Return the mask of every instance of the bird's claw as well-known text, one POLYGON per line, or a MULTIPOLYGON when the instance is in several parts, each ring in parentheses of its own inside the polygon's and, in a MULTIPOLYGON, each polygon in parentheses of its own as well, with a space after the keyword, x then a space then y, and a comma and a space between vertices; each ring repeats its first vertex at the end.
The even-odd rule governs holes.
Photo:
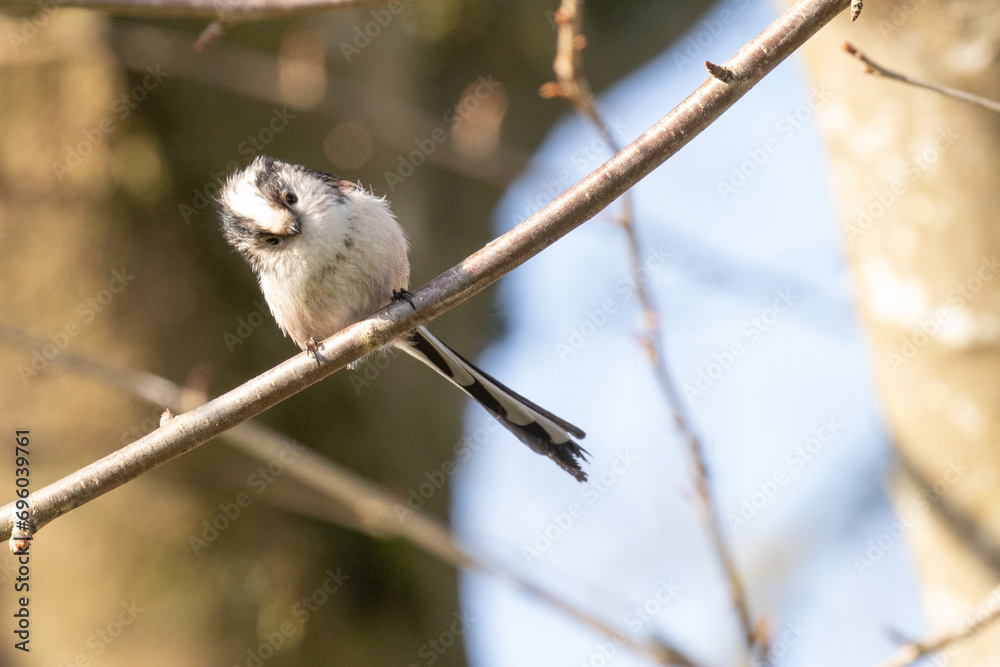
POLYGON ((314 338, 310 337, 306 344, 306 350, 314 359, 319 366, 324 359, 320 352, 318 341, 314 338))
POLYGON ((414 295, 408 290, 402 287, 401 289, 392 291, 392 301, 397 302, 403 300, 408 302, 414 310, 417 310, 413 299, 414 295))

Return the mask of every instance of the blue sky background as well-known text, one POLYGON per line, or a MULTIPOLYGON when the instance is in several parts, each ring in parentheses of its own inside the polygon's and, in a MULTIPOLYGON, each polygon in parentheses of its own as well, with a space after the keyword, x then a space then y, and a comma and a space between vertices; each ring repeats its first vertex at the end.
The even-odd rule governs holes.
MULTIPOLYGON (((864 665, 894 648, 883 632, 887 625, 917 636, 923 628, 913 572, 903 537, 893 536, 894 516, 883 487, 892 460, 852 292, 827 172, 825 149, 813 121, 825 98, 794 56, 677 155, 634 188, 635 220, 647 253, 649 284, 661 309, 669 361, 679 384, 689 387, 691 415, 706 447, 716 495, 756 614, 766 614, 776 632, 775 664, 864 665), (863 570, 857 563, 881 537, 885 550, 863 570)), ((689 464, 636 336, 641 327, 623 233, 614 223, 617 204, 502 280, 499 298, 509 329, 478 361, 507 384, 586 430, 592 483, 582 486, 501 430, 491 429, 491 417, 472 403, 467 410, 466 433, 487 439, 456 475, 452 515, 462 540, 638 637, 663 635, 706 665, 733 665, 741 642, 724 579, 695 515, 689 464)), ((602 637, 502 584, 465 573, 460 603, 473 619, 466 636, 472 665, 648 665, 622 649, 607 659, 600 652, 602 637)), ((600 110, 627 143, 638 136, 704 80, 703 59, 722 62, 776 17, 771 4, 722 2, 704 20, 729 8, 737 19, 714 36, 702 21, 671 50, 615 86, 600 98, 600 110), (683 53, 700 39, 703 51, 690 58, 683 53)), ((590 126, 569 111, 495 212, 496 233, 504 232, 610 156, 590 126)))

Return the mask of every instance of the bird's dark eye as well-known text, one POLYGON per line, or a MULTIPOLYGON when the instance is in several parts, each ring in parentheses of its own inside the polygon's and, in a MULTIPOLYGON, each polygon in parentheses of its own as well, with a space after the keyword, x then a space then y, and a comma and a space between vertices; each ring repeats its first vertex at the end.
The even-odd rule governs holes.
POLYGON ((268 236, 263 239, 266 243, 267 243, 271 245, 277 245, 280 243, 279 239, 275 236, 268 236))
POLYGON ((291 192, 284 192, 283 197, 284 201, 289 205, 294 205, 298 200, 297 196, 291 192))

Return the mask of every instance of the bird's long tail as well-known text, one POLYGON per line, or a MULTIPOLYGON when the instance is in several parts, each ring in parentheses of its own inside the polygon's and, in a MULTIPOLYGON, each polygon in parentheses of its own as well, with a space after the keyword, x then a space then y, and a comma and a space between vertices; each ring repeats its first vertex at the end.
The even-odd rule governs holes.
POLYGON ((579 481, 584 482, 588 477, 579 464, 586 461, 587 452, 572 438, 584 438, 586 434, 579 428, 555 415, 513 391, 451 349, 421 326, 399 341, 398 347, 431 367, 479 403, 519 439, 537 453, 547 456, 579 481))

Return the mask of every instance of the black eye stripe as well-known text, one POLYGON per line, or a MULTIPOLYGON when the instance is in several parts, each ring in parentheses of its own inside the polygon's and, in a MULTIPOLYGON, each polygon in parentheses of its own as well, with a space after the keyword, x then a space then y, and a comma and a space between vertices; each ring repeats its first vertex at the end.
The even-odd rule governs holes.
POLYGON ((242 241, 254 238, 257 227, 250 218, 237 214, 224 205, 220 205, 219 211, 224 235, 229 242, 235 245, 242 241))

